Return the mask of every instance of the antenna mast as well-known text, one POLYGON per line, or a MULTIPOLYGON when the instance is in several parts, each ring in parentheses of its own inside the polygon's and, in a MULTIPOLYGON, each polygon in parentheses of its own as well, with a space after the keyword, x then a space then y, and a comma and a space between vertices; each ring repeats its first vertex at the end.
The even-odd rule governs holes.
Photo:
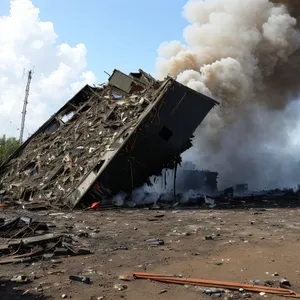
POLYGON ((23 137, 25 122, 26 111, 27 107, 29 94, 31 79, 32 79, 33 71, 31 70, 29 70, 28 74, 28 78, 25 93, 24 103, 23 105, 22 116, 20 132, 20 136, 19 141, 21 145, 23 142, 23 137))

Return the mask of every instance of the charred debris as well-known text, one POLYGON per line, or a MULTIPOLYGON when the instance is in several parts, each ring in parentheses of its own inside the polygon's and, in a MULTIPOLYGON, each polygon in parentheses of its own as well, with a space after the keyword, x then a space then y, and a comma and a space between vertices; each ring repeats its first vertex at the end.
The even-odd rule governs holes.
POLYGON ((158 81, 140 69, 138 73, 125 74, 115 69, 107 83, 97 87, 85 86, 31 136, 0 168, 0 197, 3 203, 14 203, 33 208, 45 207, 88 207, 97 200, 102 205, 111 204, 111 198, 121 192, 129 194, 136 188, 148 182, 150 176, 160 175, 163 169, 174 169, 180 161, 180 154, 192 146, 191 140, 195 130, 212 108, 219 103, 212 99, 192 90, 169 77, 162 81, 158 81))
POLYGON ((41 222, 36 221, 29 217, 19 217, 8 220, 0 219, 0 265, 7 264, 26 263, 30 263, 33 261, 54 261, 53 259, 66 256, 84 255, 93 254, 90 250, 80 247, 78 238, 71 234, 64 234, 56 232, 52 233, 51 230, 56 230, 56 225, 51 223, 41 222))

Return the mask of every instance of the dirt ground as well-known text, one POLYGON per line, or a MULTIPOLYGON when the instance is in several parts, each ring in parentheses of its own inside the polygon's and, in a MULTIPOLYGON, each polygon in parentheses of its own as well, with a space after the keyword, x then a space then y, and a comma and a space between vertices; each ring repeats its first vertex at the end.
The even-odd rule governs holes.
MULTIPOLYGON (((80 243, 94 252, 94 254, 85 256, 61 257, 52 261, 40 261, 26 264, 0 265, 0 278, 10 278, 14 275, 25 275, 33 278, 32 282, 17 286, 0 280, 0 299, 61 299, 64 293, 68 299, 103 299, 107 300, 120 299, 147 299, 151 300, 188 299, 192 300, 216 298, 204 294, 199 287, 167 284, 141 280, 126 282, 119 280, 118 276, 135 272, 147 272, 169 274, 180 274, 189 277, 248 283, 252 280, 260 280, 262 284, 267 280, 286 278, 291 282, 293 291, 300 291, 300 250, 299 245, 300 233, 300 209, 237 210, 176 210, 158 211, 146 209, 130 210, 86 211, 66 212, 56 215, 49 211, 30 213, 23 211, 0 211, 0 217, 19 216, 30 216, 39 221, 48 221, 56 224, 56 228, 51 228, 51 232, 60 232, 77 235, 81 231, 89 235, 78 238, 80 243), (69 280, 69 275, 82 275, 90 277, 92 284, 86 284, 69 280), (145 240, 151 238, 163 239, 166 244, 156 247, 150 246, 145 240), (116 284, 124 285, 124 290, 115 289, 116 284), (205 236, 215 236, 214 240, 206 240, 205 236), (279 277, 271 276, 278 271, 279 277)), ((252 299, 276 299, 276 296, 252 294, 252 299)), ((244 299, 243 294, 235 295, 235 299, 244 299)), ((231 297, 224 295, 223 299, 231 297)))

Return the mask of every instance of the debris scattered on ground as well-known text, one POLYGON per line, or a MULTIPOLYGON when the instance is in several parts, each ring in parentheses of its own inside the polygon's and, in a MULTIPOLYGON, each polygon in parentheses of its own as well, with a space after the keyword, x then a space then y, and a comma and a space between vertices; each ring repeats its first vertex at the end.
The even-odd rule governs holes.
POLYGON ((254 285, 260 285, 261 281, 259 280, 251 280, 250 283, 254 285))
POLYGON ((266 281, 265 281, 264 285, 270 287, 275 287, 273 286, 277 283, 276 282, 275 280, 268 280, 266 281))
POLYGON ((30 291, 31 290, 27 290, 21 294, 23 295, 21 296, 27 295, 30 291))
POLYGON ((28 283, 30 281, 29 278, 23 275, 18 275, 14 276, 11 280, 12 282, 23 283, 28 283))
POLYGON ((166 215, 164 214, 159 214, 155 215, 155 218, 162 218, 166 215))
POLYGON ((127 289, 128 288, 127 285, 121 284, 115 284, 114 287, 116 289, 119 291, 122 291, 127 289))
POLYGON ((69 279, 73 281, 78 281, 86 284, 90 284, 91 282, 90 278, 89 277, 81 276, 75 276, 71 275, 70 277, 69 275, 69 279))
POLYGON ((0 237, 3 238, 8 238, 12 239, 17 238, 23 238, 38 235, 40 235, 48 231, 48 227, 47 223, 39 222, 33 222, 31 218, 27 217, 22 217, 20 218, 18 217, 3 223, 0 226, 0 237))
POLYGON ((223 289, 215 288, 212 288, 208 289, 204 289, 203 293, 210 295, 214 294, 216 296, 224 294, 226 291, 223 289))
MULTIPOLYGON (((297 243, 299 227, 299 209, 281 209, 269 210, 255 217, 256 224, 254 228, 250 223, 256 210, 208 210, 182 209, 152 211, 147 209, 123 209, 105 212, 76 210, 72 212, 42 211, 27 212, 10 209, 0 218, 0 226, 20 217, 19 223, 11 233, 12 235, 24 226, 32 225, 39 221, 49 228, 43 232, 20 239, 27 243, 29 239, 53 235, 69 236, 73 239, 72 243, 74 247, 87 248, 94 251, 94 255, 79 256, 63 255, 57 256, 51 252, 27 263, 0 265, 1 270, 5 277, 0 279, 1 294, 8 299, 27 298, 34 299, 38 297, 61 299, 62 294, 66 294, 68 299, 95 299, 105 295, 108 300, 122 297, 130 299, 156 299, 190 299, 197 298, 233 300, 248 299, 251 295, 253 299, 272 299, 276 297, 267 293, 263 296, 245 289, 208 295, 202 294, 203 290, 228 289, 224 287, 187 286, 159 283, 146 280, 141 281, 126 277, 118 279, 118 274, 127 274, 128 270, 144 272, 162 273, 169 277, 181 277, 179 270, 186 276, 229 280, 236 282, 256 284, 259 279, 263 286, 268 279, 271 287, 280 288, 280 278, 286 278, 292 285, 292 289, 299 293, 299 274, 297 250, 297 243), (69 280, 70 275, 90 277, 92 285, 69 280), (32 281, 28 283, 10 282, 14 275, 24 275, 32 281), (165 245, 153 247, 145 241, 151 238, 165 240, 165 245), (155 217, 156 213, 165 215, 159 222, 149 223, 147 219, 149 215, 155 217), (118 283, 128 285, 128 290, 119 291, 112 287, 118 283), (217 236, 218 232, 222 236, 214 241, 205 241, 204 237, 208 235, 217 236), (87 232, 87 236, 78 237, 79 232, 87 232), (245 244, 241 237, 249 239, 249 243, 245 244), (159 294, 162 289, 167 289, 167 293, 159 294), (235 240, 234 244, 228 244, 228 240, 235 240), (30 290, 25 296, 21 297, 26 290, 30 290), (185 232, 190 232, 192 236, 186 236, 185 232), (118 250, 128 246, 129 250, 118 250), (272 277, 277 271, 280 276, 272 277), (280 239, 284 233, 285 241, 280 239), (265 240, 260 240, 260 236, 264 236, 265 240)), ((8 238, 0 238, 0 244, 13 241, 8 234, 8 238)), ((1 251, 0 258, 13 254, 13 250, 5 254, 1 251)), ((63 253, 62 249, 57 249, 56 253, 63 253)), ((43 246, 36 243, 37 247, 43 246)))
POLYGON ((243 298, 251 298, 252 297, 251 293, 244 293, 243 296, 243 298))
MULTIPOLYGON (((0 237, 2 238, 0 246, 0 264, 28 262, 41 259, 45 260, 54 258, 54 256, 83 255, 91 254, 90 250, 78 247, 74 242, 73 238, 70 236, 58 233, 48 233, 49 227, 46 223, 34 221, 28 217, 20 217, 10 220, 9 220, 0 226, 0 237)), ((53 223, 49 226, 53 229, 53 223)))
POLYGON ((150 245, 154 246, 163 245, 165 244, 164 240, 160 239, 149 239, 145 241, 150 245))
POLYGON ((120 275, 119 278, 120 280, 127 281, 133 281, 134 279, 134 277, 133 276, 125 275, 120 275))
POLYGON ((114 250, 114 251, 121 250, 125 251, 128 250, 128 247, 124 246, 118 246, 120 247, 116 247, 114 250))
POLYGON ((290 282, 286 279, 284 278, 280 280, 280 287, 282 288, 289 289, 291 286, 290 282))
MULTIPOLYGON (((250 284, 244 284, 232 282, 228 282, 211 280, 207 280, 192 278, 181 278, 163 275, 164 274, 158 274, 144 273, 136 272, 138 273, 133 273, 133 277, 137 279, 148 279, 160 282, 167 283, 202 286, 211 288, 208 291, 212 292, 217 290, 212 290, 212 288, 219 289, 237 290, 241 292, 247 291, 250 292, 256 292, 260 293, 264 295, 267 293, 276 295, 280 296, 293 297, 300 297, 300 295, 296 294, 294 291, 282 288, 275 288, 250 284)), ((286 284, 290 283, 286 280, 281 281, 286 284)))

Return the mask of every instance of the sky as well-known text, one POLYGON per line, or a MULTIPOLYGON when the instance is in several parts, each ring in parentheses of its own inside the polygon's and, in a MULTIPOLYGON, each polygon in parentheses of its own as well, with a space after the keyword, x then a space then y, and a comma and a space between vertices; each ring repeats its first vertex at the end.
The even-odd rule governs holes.
POLYGON ((104 83, 108 77, 103 71, 110 73, 116 68, 126 73, 136 71, 141 68, 155 76, 155 62, 159 45, 164 41, 173 40, 183 41, 182 33, 187 24, 182 15, 182 8, 188 0, 173 0, 170 6, 170 1, 162 0, 145 1, 137 0, 112 0, 108 1, 98 0, 10 0, 0 0, 0 135, 19 136, 20 121, 28 70, 34 68, 34 72, 30 92, 25 129, 25 137, 31 134, 85 84, 104 83))

